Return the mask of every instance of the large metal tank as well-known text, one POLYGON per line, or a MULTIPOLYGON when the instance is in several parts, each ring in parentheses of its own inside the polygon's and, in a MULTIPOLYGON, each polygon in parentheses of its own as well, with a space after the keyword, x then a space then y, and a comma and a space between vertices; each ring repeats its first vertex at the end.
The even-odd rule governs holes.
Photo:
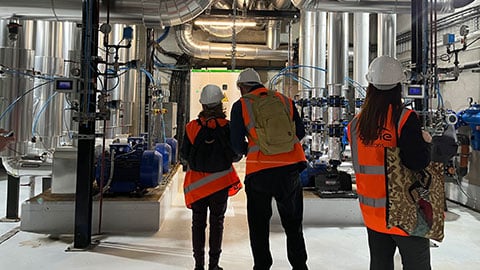
POLYGON ((16 138, 16 142, 11 144, 8 149, 0 153, 3 156, 26 155, 31 136, 30 132, 32 123, 32 101, 34 81, 32 76, 32 72, 34 67, 34 46, 32 37, 34 29, 33 22, 27 21, 0 20, 0 61, 2 73, 0 75, 0 127, 9 130, 13 130, 16 138), (10 33, 11 27, 16 27, 18 34, 15 35, 10 33))
POLYGON ((80 40, 81 29, 77 27, 75 23, 69 22, 41 21, 35 21, 35 70, 42 74, 45 79, 35 78, 35 84, 36 88, 34 93, 33 102, 33 118, 32 135, 35 139, 37 147, 48 149, 56 148, 63 142, 59 139, 72 129, 70 122, 71 114, 65 115, 71 109, 69 98, 63 93, 54 92, 53 83, 49 83, 45 84, 46 79, 52 79, 55 77, 70 77, 70 71, 72 64, 80 60, 72 57, 72 52, 78 51, 80 48, 76 41, 80 40))

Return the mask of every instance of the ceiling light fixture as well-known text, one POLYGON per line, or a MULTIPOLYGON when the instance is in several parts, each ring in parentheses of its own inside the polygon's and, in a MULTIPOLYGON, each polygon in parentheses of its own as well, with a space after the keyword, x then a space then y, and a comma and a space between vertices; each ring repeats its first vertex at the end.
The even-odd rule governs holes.
MULTIPOLYGON (((219 26, 228 26, 232 27, 233 25, 233 21, 229 20, 211 19, 198 19, 194 21, 195 26, 196 25, 200 25, 219 26)), ((235 20, 235 26, 253 27, 256 26, 256 22, 254 21, 237 20, 236 22, 235 20)))

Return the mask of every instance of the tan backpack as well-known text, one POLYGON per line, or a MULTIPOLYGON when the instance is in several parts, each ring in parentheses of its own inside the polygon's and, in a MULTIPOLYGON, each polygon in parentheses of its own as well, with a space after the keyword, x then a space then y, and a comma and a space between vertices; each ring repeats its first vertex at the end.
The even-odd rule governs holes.
POLYGON ((267 92, 263 92, 259 95, 249 94, 244 95, 244 97, 248 107, 252 109, 255 125, 255 129, 259 139, 255 142, 259 147, 261 152, 266 155, 271 155, 289 152, 292 151, 296 142, 295 123, 290 116, 288 100, 285 96, 278 97, 274 91, 268 90, 267 92))

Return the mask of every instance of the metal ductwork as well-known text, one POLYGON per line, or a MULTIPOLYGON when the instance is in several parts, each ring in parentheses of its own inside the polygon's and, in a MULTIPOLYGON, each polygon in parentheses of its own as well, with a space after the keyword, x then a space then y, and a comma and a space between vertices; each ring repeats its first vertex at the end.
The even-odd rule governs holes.
MULTIPOLYGON (((376 1, 370 0, 344 1, 340 0, 290 0, 297 8, 305 10, 318 10, 336 12, 356 12, 379 13, 410 13, 411 9, 411 1, 407 0, 376 1)), ((462 7, 473 2, 473 0, 437 0, 437 11, 444 13, 453 12, 455 8, 462 7)))
MULTIPOLYGON (((205 25, 199 25, 200 29, 205 32, 213 36, 223 38, 231 37, 232 35, 232 27, 230 26, 225 26, 205 25)), ((236 34, 237 34, 243 30, 245 28, 242 26, 236 26, 235 29, 236 34)))
MULTIPOLYGON (((230 26, 207 25, 200 25, 199 27, 205 32, 209 33, 209 34, 214 36, 224 38, 233 36, 232 35, 232 27, 230 26)), ((217 0, 213 5, 214 8, 227 10, 231 10, 232 8, 232 2, 227 0, 217 0)), ((241 32, 244 28, 245 27, 237 26, 235 28, 236 33, 237 33, 241 32)))
POLYGON ((286 9, 290 7, 291 5, 291 1, 289 0, 270 0, 271 4, 277 9, 286 9))
POLYGON ((231 1, 223 0, 218 0, 212 5, 216 8, 223 9, 231 9, 232 5, 231 1))
MULTIPOLYGON (((118 23, 142 24, 148 27, 171 26, 182 24, 190 21, 203 12, 214 0, 144 0, 140 1, 136 0, 117 0, 115 1, 109 1, 110 19, 118 23)), ((0 0, 1 9, 0 14, 1 18, 19 17, 24 20, 29 19, 60 20, 81 21, 82 1, 76 0, 38 0, 34 1, 28 0, 20 0, 16 1, 6 0, 0 0)), ((101 18, 106 18, 107 1, 101 1, 101 18)))
MULTIPOLYGON (((206 59, 210 59, 214 58, 219 59, 227 59, 231 58, 232 52, 232 45, 227 43, 214 43, 196 40, 193 37, 191 24, 184 24, 176 27, 176 38, 179 48, 186 53, 197 58, 206 59)), ((254 60, 261 60, 284 61, 288 58, 288 50, 272 50, 267 47, 268 46, 236 44, 236 51, 237 59, 254 60)))

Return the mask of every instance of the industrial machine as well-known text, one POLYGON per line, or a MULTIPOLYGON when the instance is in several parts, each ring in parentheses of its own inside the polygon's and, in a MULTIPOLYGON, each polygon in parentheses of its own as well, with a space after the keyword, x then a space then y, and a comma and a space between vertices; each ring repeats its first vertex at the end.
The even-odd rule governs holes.
MULTIPOLYGON (((155 150, 148 150, 145 138, 141 137, 129 137, 127 143, 116 143, 110 144, 110 151, 97 157, 96 166, 96 183, 102 193, 113 195, 126 194, 141 196, 149 188, 154 188, 160 184, 162 180, 163 170, 163 159, 162 154, 155 150)), ((168 156, 168 153, 163 154, 168 156)))

